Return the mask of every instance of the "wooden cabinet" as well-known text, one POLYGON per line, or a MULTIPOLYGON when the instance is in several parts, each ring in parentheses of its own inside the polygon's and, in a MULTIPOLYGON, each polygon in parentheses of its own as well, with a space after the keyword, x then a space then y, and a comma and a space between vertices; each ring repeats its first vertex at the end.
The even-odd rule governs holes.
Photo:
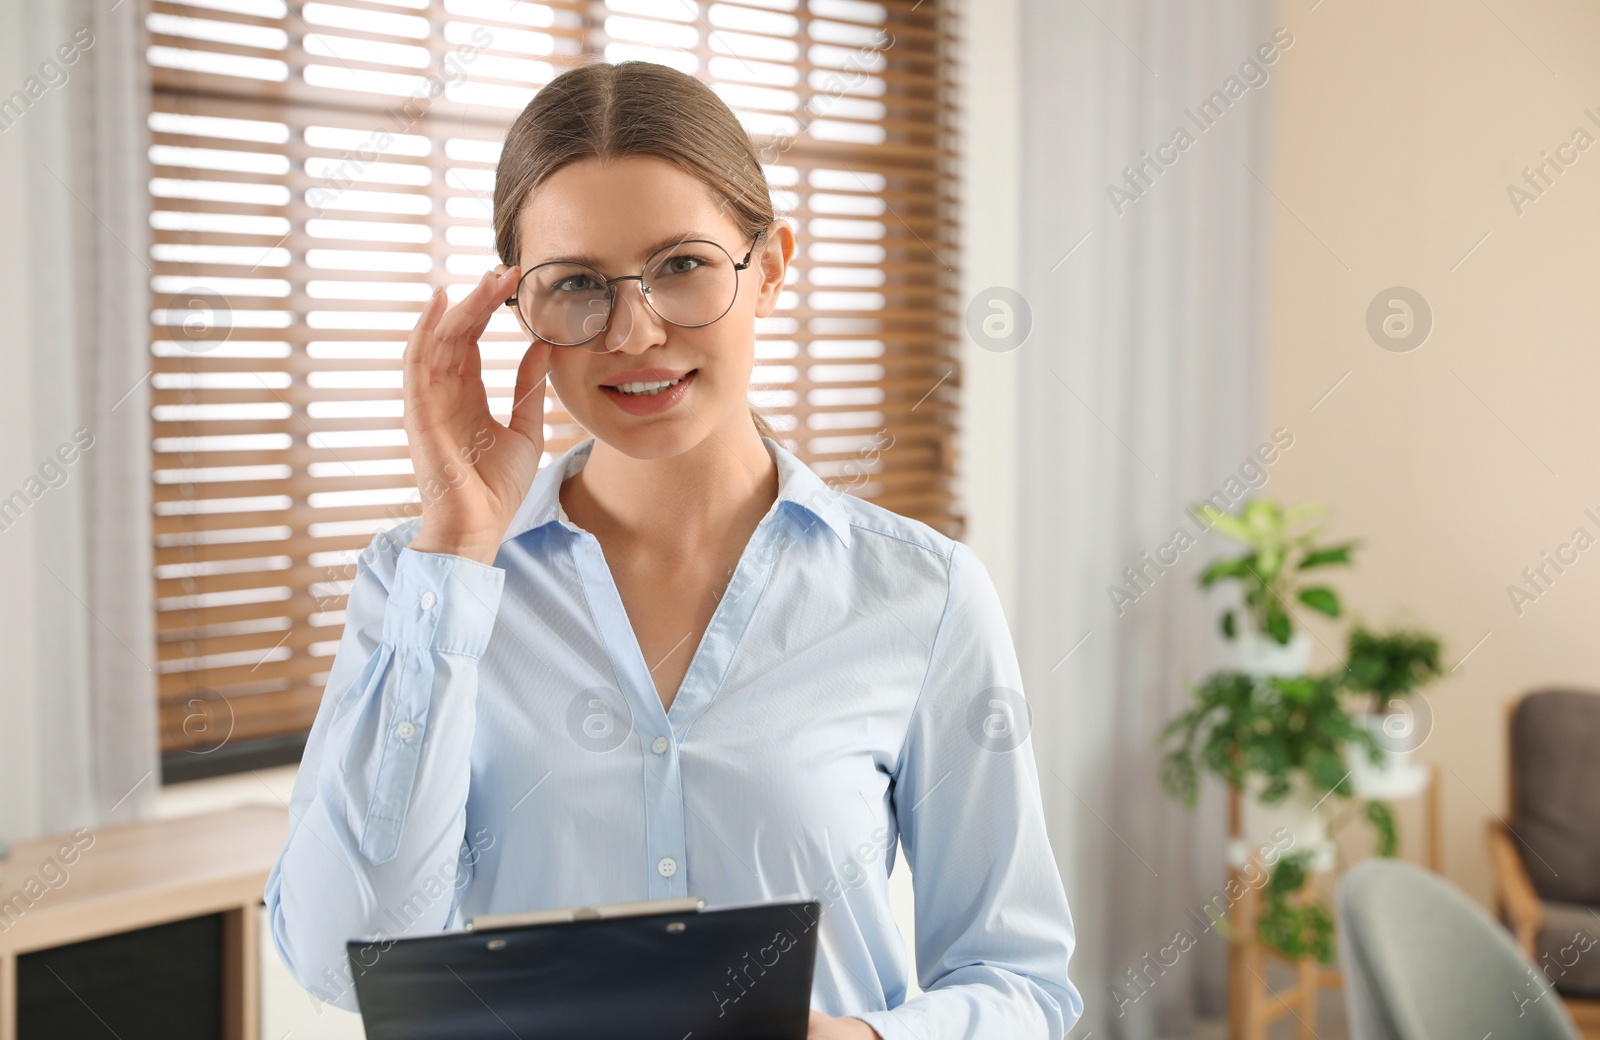
POLYGON ((215 914, 220 919, 220 999, 223 1040, 260 1040, 260 934, 258 911, 268 873, 288 835, 288 811, 275 806, 246 806, 212 813, 79 830, 74 833, 20 843, 0 865, 0 1040, 17 1040, 18 960, 34 952, 215 914))

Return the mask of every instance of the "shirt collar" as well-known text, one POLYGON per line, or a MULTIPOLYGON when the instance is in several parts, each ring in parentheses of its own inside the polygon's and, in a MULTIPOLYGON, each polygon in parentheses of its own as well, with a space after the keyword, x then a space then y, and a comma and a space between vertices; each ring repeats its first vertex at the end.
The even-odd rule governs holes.
MULTIPOLYGON (((833 489, 801 460, 773 439, 764 435, 760 437, 777 464, 780 486, 777 498, 763 519, 763 524, 786 502, 828 525, 845 547, 851 544, 850 523, 843 500, 845 493, 833 489)), ((567 517, 559 499, 560 484, 587 465, 595 440, 592 436, 567 449, 538 472, 528 493, 501 542, 509 541, 529 531, 556 521, 574 532, 581 530, 567 517)))

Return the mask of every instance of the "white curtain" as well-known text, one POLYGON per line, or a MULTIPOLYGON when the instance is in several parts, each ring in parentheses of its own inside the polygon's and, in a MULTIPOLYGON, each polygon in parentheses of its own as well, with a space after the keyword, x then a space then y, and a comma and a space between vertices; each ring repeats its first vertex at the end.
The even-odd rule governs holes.
POLYGON ((1201 564, 1222 547, 1212 536, 1183 551, 1164 575, 1145 565, 1181 529, 1197 533, 1184 509, 1222 488, 1266 436, 1264 408, 1267 227, 1274 205, 1268 135, 1277 70, 1298 57, 1290 45, 1265 65, 1256 50, 1274 40, 1265 0, 1115 4, 1100 0, 1022 0, 1022 161, 1020 293, 1031 309, 1032 333, 1018 349, 1021 381, 1017 639, 1036 720, 1042 786, 1079 933, 1072 974, 1088 1005, 1075 1034, 1148 1037, 1186 1032, 1196 1013, 1223 1013, 1226 946, 1197 913, 1223 887, 1223 799, 1214 790, 1194 813, 1171 802, 1160 789, 1157 733, 1187 700, 1186 685, 1222 661, 1214 607, 1193 583, 1201 564), (1165 150, 1136 195, 1123 171, 1165 150), (1217 91, 1236 94, 1209 126, 1201 106, 1217 91), (1107 590, 1115 585, 1140 592, 1120 613, 1107 590), (1254 57, 1267 79, 1249 86, 1239 66, 1254 57), (1146 566, 1148 592, 1130 585, 1123 571, 1146 566))
POLYGON ((0 838, 11 839, 130 821, 150 812, 159 784, 150 509, 148 139, 142 3, 137 0, 68 0, 46 4, 5 3, 0 102, 9 105, 0 121, 0 184, 6 191, 3 243, 6 277, 7 441, 0 453, 0 495, 13 503, 0 558, 0 576, 11 594, 5 616, 8 677, 0 696, 0 838))

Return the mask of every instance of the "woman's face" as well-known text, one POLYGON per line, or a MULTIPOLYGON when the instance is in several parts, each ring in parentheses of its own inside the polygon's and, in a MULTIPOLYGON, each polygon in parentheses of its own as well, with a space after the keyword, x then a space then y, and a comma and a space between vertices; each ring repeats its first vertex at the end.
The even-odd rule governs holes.
MULTIPOLYGON (((729 311, 711 324, 688 328, 667 323, 643 300, 636 278, 614 283, 615 305, 605 330, 585 346, 557 346, 552 353, 550 381, 570 415, 593 436, 637 459, 672 457, 688 450, 708 436, 749 422, 748 390, 754 363, 754 318, 773 312, 794 245, 792 230, 782 221, 757 244, 748 268, 736 273, 737 291, 729 311), (625 396, 611 385, 640 369, 661 369, 665 375, 629 377, 622 382, 657 382, 686 374, 683 385, 663 391, 660 400, 625 396)), ((518 216, 519 263, 523 272, 551 260, 582 260, 610 279, 640 274, 646 260, 660 246, 683 239, 707 239, 721 245, 736 264, 753 244, 700 180, 671 163, 651 157, 630 157, 610 162, 587 158, 559 169, 534 190, 518 216)))

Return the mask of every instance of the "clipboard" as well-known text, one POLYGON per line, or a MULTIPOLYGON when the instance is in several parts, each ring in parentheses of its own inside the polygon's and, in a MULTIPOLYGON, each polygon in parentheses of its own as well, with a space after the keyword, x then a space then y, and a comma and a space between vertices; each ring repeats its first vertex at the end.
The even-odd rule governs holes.
POLYGON ((706 1040, 806 1040, 821 902, 793 896, 765 902, 707 908, 698 897, 476 916, 461 930, 417 936, 352 938, 346 945, 367 1040, 502 1040, 511 1035, 540 1040, 616 1040, 629 1037, 706 1040))

